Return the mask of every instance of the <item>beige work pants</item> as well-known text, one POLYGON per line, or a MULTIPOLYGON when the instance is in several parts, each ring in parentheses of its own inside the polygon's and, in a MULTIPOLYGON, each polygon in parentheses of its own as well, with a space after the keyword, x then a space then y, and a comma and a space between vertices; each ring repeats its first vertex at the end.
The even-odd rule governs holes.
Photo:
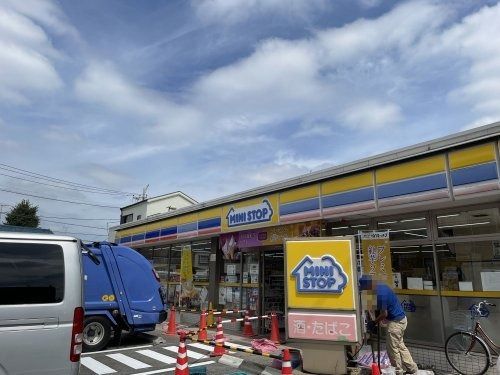
POLYGON ((404 343, 403 338, 407 325, 407 319, 406 317, 399 321, 389 321, 387 328, 386 342, 388 355, 392 366, 396 368, 396 370, 403 370, 410 373, 415 373, 418 369, 411 355, 404 343))

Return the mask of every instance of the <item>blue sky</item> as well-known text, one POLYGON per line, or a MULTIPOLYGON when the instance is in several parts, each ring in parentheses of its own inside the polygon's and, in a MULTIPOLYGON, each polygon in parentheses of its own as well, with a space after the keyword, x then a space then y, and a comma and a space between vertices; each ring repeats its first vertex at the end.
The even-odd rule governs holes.
MULTIPOLYGON (((197 200, 203 201, 435 138, 500 120, 500 5, 496 2, 462 1, 293 0, 87 1, 0 0, 0 144, 3 164, 65 180, 121 191, 138 192, 148 183, 150 196, 181 190, 197 200)), ((61 199, 121 207, 132 202, 129 197, 66 190, 0 175, 0 189, 61 199)), ((118 218, 118 210, 50 201, 31 197, 43 216, 90 218, 118 218)), ((0 190, 0 204, 15 204, 23 197, 0 190)), ((69 231, 67 226, 42 221, 42 226, 69 231)), ((73 225, 71 232, 84 232, 73 225)))

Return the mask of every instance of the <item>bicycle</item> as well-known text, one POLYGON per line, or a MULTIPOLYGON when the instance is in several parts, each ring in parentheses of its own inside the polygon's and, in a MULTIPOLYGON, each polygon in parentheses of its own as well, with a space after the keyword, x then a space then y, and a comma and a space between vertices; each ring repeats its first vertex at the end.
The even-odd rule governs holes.
POLYGON ((485 300, 471 306, 469 314, 469 324, 466 328, 454 333, 447 338, 445 345, 445 352, 447 360, 453 369, 460 374, 467 375, 481 375, 487 372, 489 368, 496 365, 495 356, 497 361, 500 353, 500 346, 493 342, 476 319, 482 317, 486 317, 490 314, 486 306, 497 306, 485 300))

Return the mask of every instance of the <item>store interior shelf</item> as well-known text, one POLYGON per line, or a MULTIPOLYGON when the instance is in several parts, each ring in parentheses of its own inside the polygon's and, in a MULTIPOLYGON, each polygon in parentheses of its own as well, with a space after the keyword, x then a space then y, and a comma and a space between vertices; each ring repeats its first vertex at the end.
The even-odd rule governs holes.
POLYGON ((241 285, 245 288, 259 288, 259 284, 257 283, 244 283, 241 285))
POLYGON ((394 291, 396 294, 403 295, 420 295, 437 296, 438 294, 438 292, 434 290, 421 290, 403 289, 394 289, 394 291))
POLYGON ((442 296, 453 297, 468 297, 489 298, 500 298, 500 291, 443 291, 445 290, 441 291, 442 296))
POLYGON ((222 284, 222 281, 219 285, 223 287, 238 287, 242 284, 238 283, 234 283, 224 282, 222 284))

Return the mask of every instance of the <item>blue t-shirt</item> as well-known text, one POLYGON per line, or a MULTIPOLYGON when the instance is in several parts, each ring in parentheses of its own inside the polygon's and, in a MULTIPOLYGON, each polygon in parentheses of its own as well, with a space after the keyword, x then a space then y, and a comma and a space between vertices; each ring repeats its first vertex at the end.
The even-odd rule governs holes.
POLYGON ((403 309, 395 294, 390 287, 384 284, 379 284, 376 286, 377 300, 377 309, 382 311, 386 309, 388 314, 387 319, 391 321, 396 321, 400 320, 406 316, 403 309))

